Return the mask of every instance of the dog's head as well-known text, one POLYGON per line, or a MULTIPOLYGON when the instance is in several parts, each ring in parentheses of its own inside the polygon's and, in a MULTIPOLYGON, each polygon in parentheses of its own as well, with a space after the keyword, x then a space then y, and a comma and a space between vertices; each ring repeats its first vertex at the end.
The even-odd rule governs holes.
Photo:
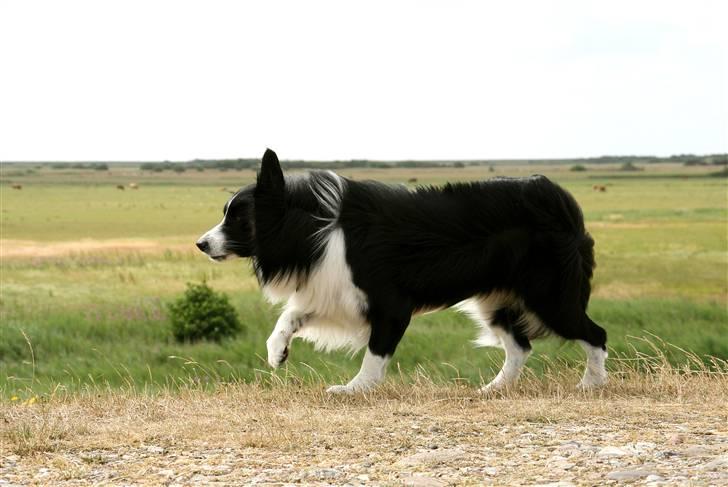
POLYGON ((284 179, 277 156, 274 152, 269 149, 264 154, 261 167, 256 184, 252 184, 240 190, 233 195, 223 207, 223 220, 204 234, 196 243, 197 247, 215 261, 220 261, 237 257, 255 257, 255 203, 256 199, 264 201, 270 195, 282 194, 285 184, 284 179))

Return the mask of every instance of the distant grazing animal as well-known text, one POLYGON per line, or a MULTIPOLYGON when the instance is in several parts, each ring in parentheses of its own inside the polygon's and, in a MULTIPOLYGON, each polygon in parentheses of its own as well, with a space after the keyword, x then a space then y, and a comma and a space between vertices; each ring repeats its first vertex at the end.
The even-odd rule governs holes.
POLYGON ((137 183, 129 183, 129 188, 137 190, 139 187, 137 183))
POLYGON ((587 353, 587 365, 579 387, 587 388, 605 385, 606 332, 586 314, 594 263, 593 240, 585 230, 581 209, 569 193, 545 177, 503 178, 410 190, 405 187, 349 180, 328 170, 284 176, 275 152, 266 150, 256 183, 240 189, 223 207, 223 220, 197 240, 196 246, 216 262, 235 257, 250 257, 263 292, 271 302, 287 302, 267 342, 268 363, 275 368, 286 360, 294 336, 312 341, 320 348, 366 348, 361 369, 348 384, 329 387, 331 394, 369 390, 384 379, 386 368, 414 313, 454 306, 469 313, 480 327, 479 345, 502 347, 505 351, 504 367, 483 390, 488 392, 504 388, 516 380, 530 352, 532 339, 551 334, 577 341, 587 353))
POLYGON ((22 190, 22 185, 17 183, 11 185, 12 189, 18 190, 22 190))
POLYGON ((408 183, 417 183, 418 179, 415 177, 408 179, 408 183))
POLYGON ((596 191, 602 192, 606 192, 606 186, 604 185, 593 185, 593 190, 596 191))
POLYGON ((120 184, 116 186, 116 188, 123 191, 124 189, 125 191, 125 186, 120 184))

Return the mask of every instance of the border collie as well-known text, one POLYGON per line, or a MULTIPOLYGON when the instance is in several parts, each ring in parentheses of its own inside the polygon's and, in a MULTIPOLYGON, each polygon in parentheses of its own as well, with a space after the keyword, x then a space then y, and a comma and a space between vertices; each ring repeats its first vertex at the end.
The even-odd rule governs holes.
POLYGON ((267 344, 268 363, 276 368, 286 360, 293 337, 310 340, 323 349, 367 347, 359 373, 348 384, 329 387, 328 392, 345 393, 368 390, 383 380, 387 365, 415 313, 453 306, 470 314, 480 327, 479 345, 503 347, 506 359, 498 375, 482 389, 486 392, 502 389, 516 380, 530 352, 530 340, 550 334, 578 341, 587 353, 587 365, 579 387, 588 388, 606 384, 606 332, 586 315, 594 263, 592 239, 585 229, 581 210, 571 195, 545 177, 501 178, 410 190, 404 187, 350 180, 327 170, 284 176, 275 152, 266 150, 256 182, 240 190, 224 205, 222 221, 198 239, 196 246, 216 262, 234 257, 249 257, 265 296, 272 302, 286 302, 267 344))

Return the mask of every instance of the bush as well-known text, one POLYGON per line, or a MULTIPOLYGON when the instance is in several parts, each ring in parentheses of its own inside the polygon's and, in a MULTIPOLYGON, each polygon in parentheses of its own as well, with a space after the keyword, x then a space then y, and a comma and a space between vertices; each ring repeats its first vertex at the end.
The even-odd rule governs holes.
POLYGON ((620 170, 623 171, 640 171, 643 169, 630 162, 625 162, 620 166, 620 170))
POLYGON ((582 172, 587 170, 588 169, 584 166, 580 164, 575 165, 571 166, 570 171, 578 172, 582 172))
POLYGON ((216 292, 204 282, 198 284, 188 283, 184 295, 168 307, 174 337, 181 342, 191 342, 203 339, 218 341, 226 337, 232 336, 240 331, 241 326, 234 308, 230 304, 225 294, 216 292))

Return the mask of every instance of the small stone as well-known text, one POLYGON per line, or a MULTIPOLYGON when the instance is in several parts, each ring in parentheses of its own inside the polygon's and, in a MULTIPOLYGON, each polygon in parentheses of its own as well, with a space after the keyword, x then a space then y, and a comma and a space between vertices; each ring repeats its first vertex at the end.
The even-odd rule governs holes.
POLYGON ((669 435, 671 436, 667 439, 667 443, 671 445, 675 445, 684 443, 685 439, 684 435, 678 434, 676 432, 676 434, 669 435))
POLYGON ((165 450, 164 449, 163 447, 151 445, 146 447, 146 451, 149 453, 154 454, 163 454, 165 450))
POLYGON ((313 475, 318 478, 329 479, 333 479, 341 476, 343 474, 339 471, 334 469, 323 469, 314 472, 313 475))
POLYGON ((447 483, 441 480, 421 475, 411 475, 413 476, 406 477, 402 479, 404 485, 412 487, 441 487, 447 485, 447 483))
POLYGON ((164 477, 173 477, 175 474, 173 470, 169 469, 158 470, 157 474, 164 477))
POLYGON ((642 470, 627 470, 623 471, 616 471, 610 472, 606 477, 611 480, 624 481, 633 480, 649 476, 654 474, 650 472, 642 470))
POLYGON ((206 465, 201 468, 206 474, 217 475, 224 475, 230 473, 233 467, 226 465, 206 465))
POLYGON ((681 452, 682 455, 690 457, 698 457, 707 456, 708 452, 706 448, 702 446, 692 446, 681 452))
POLYGON ((645 478, 646 483, 647 482, 659 482, 664 480, 664 478, 659 475, 653 474, 649 475, 645 478))
POLYGON ((437 450, 424 451, 401 459, 396 463, 403 465, 434 464, 444 462, 463 456, 463 451, 458 449, 439 449, 437 450))
POLYGON ((558 446, 559 451, 560 450, 568 450, 579 449, 580 445, 578 442, 572 441, 567 441, 558 446))
POLYGON ((728 469, 728 454, 717 458, 701 466, 701 468, 705 470, 712 471, 718 470, 723 468, 728 469))
POLYGON ((618 457, 629 456, 630 453, 618 447, 609 446, 601 449, 597 452, 597 457, 618 457))

